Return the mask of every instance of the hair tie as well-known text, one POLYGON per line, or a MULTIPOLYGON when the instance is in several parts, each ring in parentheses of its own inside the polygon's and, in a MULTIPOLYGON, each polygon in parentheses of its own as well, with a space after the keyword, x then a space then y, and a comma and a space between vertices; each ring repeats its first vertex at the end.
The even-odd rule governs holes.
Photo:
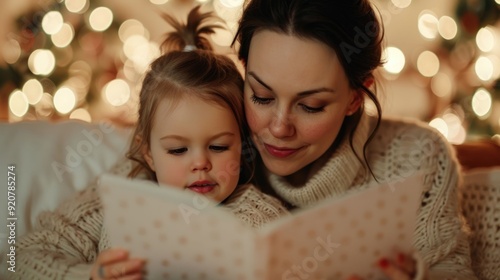
POLYGON ((198 48, 194 45, 188 44, 190 45, 186 45, 183 50, 183 52, 188 52, 193 51, 197 49, 198 48))

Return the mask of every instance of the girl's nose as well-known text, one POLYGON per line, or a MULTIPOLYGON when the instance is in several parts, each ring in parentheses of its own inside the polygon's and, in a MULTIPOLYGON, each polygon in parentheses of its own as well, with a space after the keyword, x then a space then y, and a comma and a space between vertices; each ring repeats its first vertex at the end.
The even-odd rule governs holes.
POLYGON ((212 167, 209 158, 204 154, 206 153, 201 153, 197 155, 196 155, 192 163, 192 171, 210 171, 212 167))

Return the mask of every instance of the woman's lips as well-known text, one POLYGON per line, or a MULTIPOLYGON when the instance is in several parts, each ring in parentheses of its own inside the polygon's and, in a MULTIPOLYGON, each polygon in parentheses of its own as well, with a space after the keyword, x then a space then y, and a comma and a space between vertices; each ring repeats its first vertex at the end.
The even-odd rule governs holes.
POLYGON ((285 148, 277 147, 263 143, 268 153, 275 157, 282 158, 284 158, 290 156, 298 151, 300 148, 299 149, 285 148))

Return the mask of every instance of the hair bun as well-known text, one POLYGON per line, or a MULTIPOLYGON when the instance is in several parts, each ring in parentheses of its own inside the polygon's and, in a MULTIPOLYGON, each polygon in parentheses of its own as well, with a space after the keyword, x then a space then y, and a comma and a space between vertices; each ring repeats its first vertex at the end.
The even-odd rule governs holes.
POLYGON ((199 49, 212 51, 212 47, 209 41, 206 37, 206 35, 214 34, 216 28, 225 28, 221 25, 212 23, 212 24, 205 23, 208 19, 214 19, 219 22, 223 22, 223 20, 212 12, 200 13, 200 6, 198 5, 189 12, 187 19, 187 23, 182 23, 171 16, 165 13, 161 15, 163 19, 169 23, 174 29, 174 31, 166 33, 166 37, 161 45, 161 49, 163 52, 176 51, 190 51, 195 49, 199 49))

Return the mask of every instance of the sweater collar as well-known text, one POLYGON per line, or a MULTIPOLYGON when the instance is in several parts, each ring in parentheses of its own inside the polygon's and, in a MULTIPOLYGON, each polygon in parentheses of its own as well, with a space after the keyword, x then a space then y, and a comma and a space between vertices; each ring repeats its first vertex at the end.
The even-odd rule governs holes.
MULTIPOLYGON (((328 197, 344 194, 352 184, 363 165, 357 157, 350 145, 348 136, 345 139, 341 142, 328 161, 321 166, 312 166, 311 170, 313 170, 312 174, 309 174, 305 184, 301 186, 292 186, 283 177, 269 173, 268 178, 271 186, 278 195, 283 199, 294 206, 301 207, 307 206, 328 197)), ((363 146, 368 138, 370 130, 370 118, 365 114, 363 114, 358 125, 353 138, 353 147, 362 161, 363 158, 363 146)))

